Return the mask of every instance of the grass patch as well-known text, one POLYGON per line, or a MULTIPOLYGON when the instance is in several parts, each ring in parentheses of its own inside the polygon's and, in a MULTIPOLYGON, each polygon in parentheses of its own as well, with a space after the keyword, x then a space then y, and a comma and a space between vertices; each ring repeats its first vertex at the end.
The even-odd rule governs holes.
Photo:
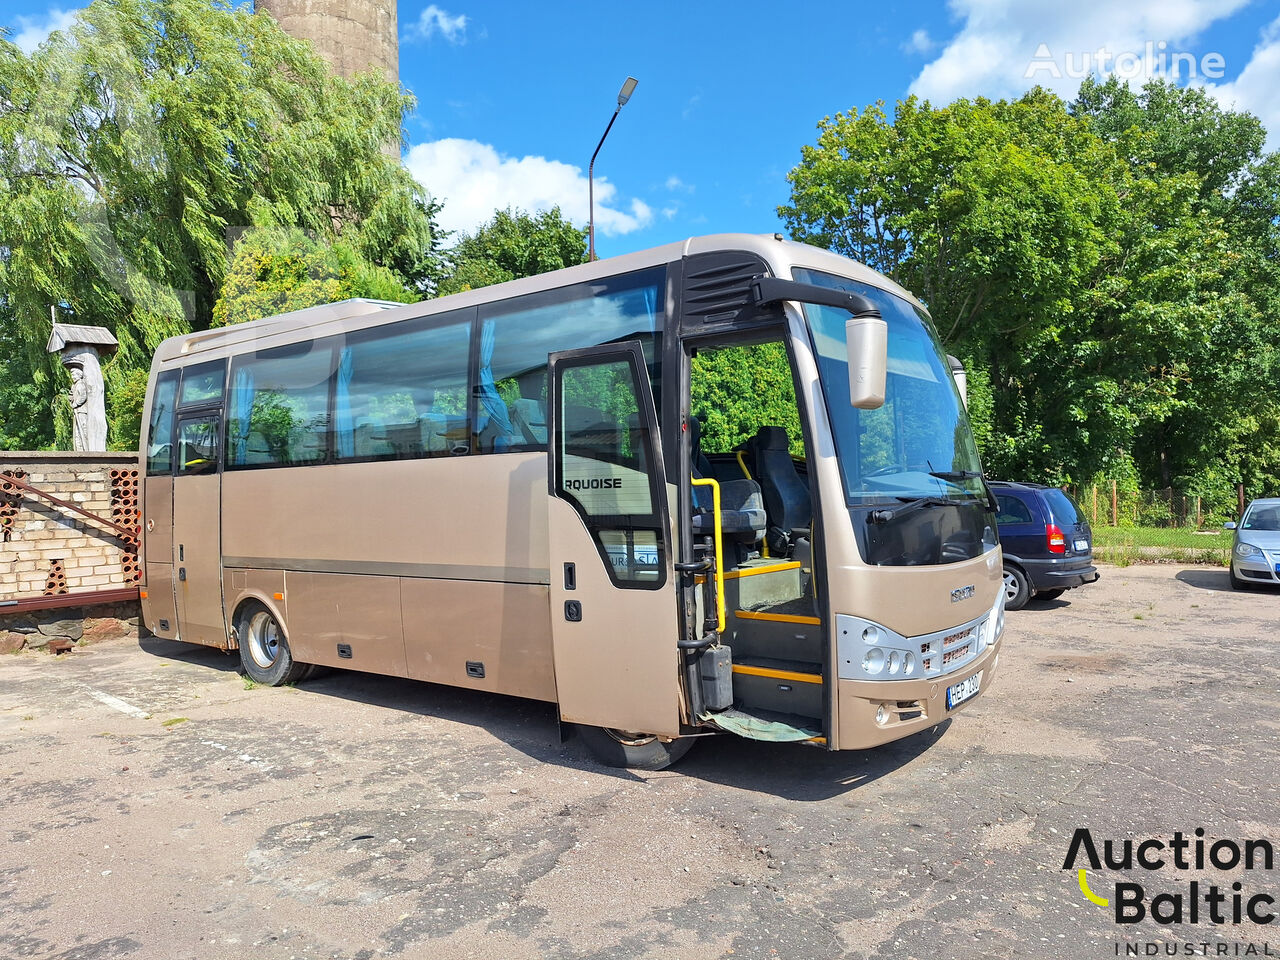
POLYGON ((1093 531, 1095 560, 1124 566, 1140 562, 1168 562, 1227 566, 1233 537, 1229 530, 1208 530, 1200 532, 1184 528, 1118 527, 1094 527, 1093 531))
POLYGON ((182 723, 189 722, 189 718, 183 717, 174 717, 163 722, 162 727, 171 727, 182 723))
POLYGON ((247 675, 242 675, 241 677, 243 684, 243 688, 246 690, 253 690, 258 686, 257 682, 247 675))

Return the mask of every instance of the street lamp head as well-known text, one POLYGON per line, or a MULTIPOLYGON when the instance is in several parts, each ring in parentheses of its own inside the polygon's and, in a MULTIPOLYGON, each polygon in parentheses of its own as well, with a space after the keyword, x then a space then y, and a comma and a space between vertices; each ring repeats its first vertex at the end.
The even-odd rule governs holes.
POLYGON ((619 109, 626 104, 633 93, 638 81, 632 77, 628 77, 622 86, 617 99, 619 109))

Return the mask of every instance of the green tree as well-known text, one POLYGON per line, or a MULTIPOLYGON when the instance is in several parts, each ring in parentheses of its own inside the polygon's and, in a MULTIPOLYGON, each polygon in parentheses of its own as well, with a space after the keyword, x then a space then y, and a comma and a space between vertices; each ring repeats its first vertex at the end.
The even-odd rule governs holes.
POLYGON ((441 277, 440 234, 433 221, 438 210, 387 148, 399 142, 401 115, 412 103, 395 85, 371 74, 349 81, 333 76, 307 43, 288 37, 271 18, 216 0, 93 0, 66 33, 56 33, 30 56, 0 37, 0 289, 43 404, 51 404, 57 372, 43 351, 50 303, 60 304, 66 319, 112 328, 121 346, 108 374, 108 394, 134 371, 146 367, 157 344, 167 336, 207 328, 230 261, 229 239, 257 223, 300 227, 328 240, 340 239, 367 261, 391 270, 401 283, 429 292, 441 277))
POLYGON ((1087 84, 1076 106, 1036 89, 1014 102, 960 101, 939 109, 913 98, 898 104, 891 120, 880 105, 821 121, 817 146, 807 147, 791 175, 791 203, 779 208, 794 236, 860 259, 913 290, 928 305, 949 350, 965 360, 978 395, 971 411, 985 464, 991 473, 1022 479, 1078 480, 1139 462, 1149 486, 1162 475, 1205 480, 1250 415, 1230 408, 1232 385, 1264 368, 1276 337, 1261 320, 1269 311, 1263 272, 1250 266, 1275 261, 1275 192, 1260 174, 1273 168, 1256 159, 1261 132, 1254 118, 1226 114, 1199 94, 1183 94, 1154 85, 1137 97, 1087 84), (1167 439, 1189 433, 1199 436, 1199 447, 1167 439), (1251 230, 1237 229, 1248 213, 1251 230))
POLYGON ((421 299, 387 268, 369 264, 349 242, 338 240, 330 243, 295 228, 258 228, 247 233, 236 246, 234 256, 213 311, 213 326, 240 323, 311 306, 358 297, 408 303, 421 299))
POLYGON ((574 226, 563 218, 559 207, 533 215, 511 208, 496 212, 494 218, 469 235, 463 235, 451 252, 452 270, 440 287, 441 294, 452 293, 539 274, 587 262, 586 230, 574 226))

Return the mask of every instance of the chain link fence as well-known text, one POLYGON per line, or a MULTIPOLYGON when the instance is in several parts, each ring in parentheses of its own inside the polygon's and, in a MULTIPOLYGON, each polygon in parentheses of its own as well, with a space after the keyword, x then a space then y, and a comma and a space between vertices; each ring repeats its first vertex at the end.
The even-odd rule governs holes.
POLYGON ((1220 526, 1223 521, 1236 518, 1238 505, 1233 505, 1224 512, 1220 501, 1211 502, 1200 496, 1172 488, 1139 490, 1123 489, 1114 483, 1067 486, 1067 492, 1075 499, 1094 527, 1107 526, 1115 527, 1124 526, 1200 529, 1210 526, 1220 526))

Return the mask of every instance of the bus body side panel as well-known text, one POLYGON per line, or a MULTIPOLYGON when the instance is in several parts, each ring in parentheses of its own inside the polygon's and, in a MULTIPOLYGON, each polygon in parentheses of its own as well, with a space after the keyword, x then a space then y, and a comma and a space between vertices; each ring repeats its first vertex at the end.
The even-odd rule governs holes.
MULTIPOLYGON (((225 604, 225 617, 229 628, 236 628, 239 609, 246 601, 255 600, 265 606, 281 625, 287 623, 287 605, 285 599, 285 580, 283 570, 251 570, 223 567, 223 592, 225 604)), ((224 527, 226 519, 224 514, 224 527)))
POLYGON ((294 658, 302 662, 402 677, 408 676, 400 608, 401 578, 392 576, 368 576, 355 574, 288 571, 285 575, 285 594, 289 602, 288 639, 294 658))
POLYGON ((145 477, 143 484, 143 559, 145 566, 145 596, 141 602, 144 621, 153 634, 166 639, 177 639, 178 627, 172 559, 174 552, 172 536, 173 490, 173 478, 169 475, 145 477))
POLYGON ((547 594, 546 455, 535 452, 235 471, 224 473, 224 551, 228 568, 286 571, 285 631, 297 660, 373 671, 554 701, 547 594), (467 662, 484 663, 484 678, 467 675, 467 662), (352 659, 337 657, 337 643, 351 646, 352 659))
POLYGON ((404 579, 401 594, 409 673, 411 678, 552 702, 556 700, 548 617, 549 591, 545 584, 503 583, 460 580, 404 579))

